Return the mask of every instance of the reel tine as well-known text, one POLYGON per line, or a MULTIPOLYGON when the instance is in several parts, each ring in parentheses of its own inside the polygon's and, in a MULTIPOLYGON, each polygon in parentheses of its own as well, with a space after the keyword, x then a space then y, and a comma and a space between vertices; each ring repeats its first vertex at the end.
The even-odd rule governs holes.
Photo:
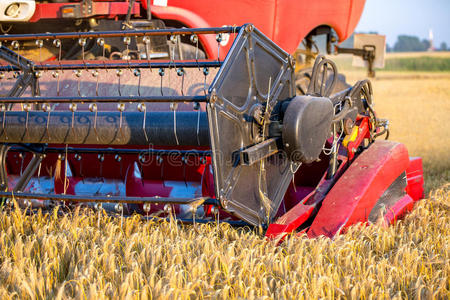
POLYGON ((120 178, 123 178, 123 164, 122 157, 118 154, 116 154, 114 158, 118 163, 119 161, 120 169, 120 178))
POLYGON ((81 96, 81 79, 82 71, 80 70, 75 70, 74 72, 77 78, 77 88, 78 96, 82 97, 81 96))
POLYGON ((137 108, 138 108, 139 111, 144 113, 143 120, 142 128, 144 135, 146 139, 146 142, 149 143, 148 134, 147 136, 146 127, 146 113, 147 109, 146 108, 146 104, 144 103, 139 103, 137 108))
POLYGON ((181 67, 177 69, 177 75, 182 77, 181 90, 181 95, 184 96, 184 78, 185 72, 183 68, 181 67))
POLYGON ((118 90, 119 96, 122 96, 121 91, 121 84, 120 80, 121 76, 123 73, 124 72, 120 69, 117 69, 116 74, 118 78, 118 90))
POLYGON ((141 70, 137 68, 133 71, 134 76, 138 77, 138 89, 137 87, 138 96, 141 96, 140 90, 141 80, 141 70))
POLYGON ((75 153, 74 157, 79 163, 79 174, 82 179, 82 180, 84 184, 84 178, 82 170, 82 155, 78 153, 75 153))
POLYGON ((99 139, 97 129, 96 127, 97 123, 97 118, 98 110, 97 105, 96 103, 93 103, 89 104, 89 109, 90 111, 95 113, 94 118, 94 132, 96 136, 96 140, 99 141, 99 139))
POLYGON ((25 135, 23 136, 27 136, 28 134, 28 126, 29 116, 30 104, 26 103, 25 102, 22 106, 23 111, 27 112, 26 113, 26 118, 25 131, 25 135))
POLYGON ((197 110, 197 126, 196 130, 197 140, 198 145, 200 146, 199 132, 200 130, 200 112, 201 112, 200 108, 200 104, 199 102, 195 102, 193 108, 195 110, 197 110))
POLYGON ((49 141, 51 140, 49 132, 49 126, 51 110, 51 106, 47 103, 45 103, 42 105, 42 109, 43 111, 48 113, 47 117, 46 128, 46 133, 48 137, 49 141))
POLYGON ((143 205, 143 209, 146 214, 146 218, 148 219, 149 213, 151 210, 151 204, 149 203, 144 203, 143 205))
POLYGON ((57 86, 56 88, 57 96, 61 95, 60 94, 60 83, 59 70, 55 70, 57 71, 53 71, 52 74, 53 78, 56 78, 57 80, 57 86))
POLYGON ((163 91, 163 78, 165 74, 165 72, 164 68, 160 68, 159 70, 159 74, 161 78, 160 85, 160 90, 161 96, 164 96, 163 91))
POLYGON ((174 124, 173 129, 174 135, 177 145, 179 145, 179 142, 177 134, 177 125, 176 113, 178 105, 178 103, 173 102, 170 104, 170 108, 173 112, 173 122, 174 124))
POLYGON ((170 37, 170 41, 172 44, 172 53, 170 57, 169 67, 168 78, 168 86, 171 87, 171 74, 172 64, 174 68, 176 68, 175 59, 175 48, 177 45, 178 40, 178 36, 174 35, 171 35, 170 37))
POLYGON ((39 62, 42 68, 42 53, 43 41, 41 39, 37 39, 35 43, 36 45, 39 49, 39 62))
POLYGON ((82 61, 85 68, 86 69, 87 69, 86 67, 85 56, 85 52, 86 38, 80 38, 78 41, 78 42, 82 49, 81 51, 82 53, 82 61))
POLYGON ((95 90, 96 96, 99 96, 98 90, 99 86, 99 73, 97 69, 93 70, 92 69, 91 73, 94 78, 96 78, 96 92, 95 90))
POLYGON ((62 70, 61 62, 62 50, 61 40, 59 39, 55 39, 53 40, 53 44, 56 48, 60 49, 59 50, 58 62, 61 69, 62 70))
POLYGON ((105 43, 104 38, 97 38, 96 42, 98 46, 102 47, 102 56, 103 62, 106 72, 108 72, 108 69, 106 67, 106 61, 105 63, 106 54, 105 43))
POLYGON ((103 166, 104 158, 104 154, 98 154, 98 156, 97 156, 99 160, 100 164, 100 177, 102 180, 103 181, 104 181, 103 174, 103 166))
POLYGON ((123 42, 126 47, 125 56, 125 58, 123 59, 127 60, 129 69, 130 67, 129 63, 130 59, 129 50, 129 46, 131 42, 131 38, 128 36, 127 36, 123 38, 123 42))
POLYGON ((183 177, 186 188, 187 188, 188 184, 187 186, 186 174, 187 158, 186 156, 182 156, 181 160, 183 165, 183 177))
POLYGON ((72 112, 72 116, 71 127, 72 133, 74 136, 75 137, 74 125, 75 121, 75 113, 77 109, 77 104, 75 103, 71 103, 69 106, 70 111, 72 112))
MULTIPOLYGON (((42 159, 39 163, 37 174, 38 181, 40 184, 40 178, 42 163, 42 159)), ((43 157, 45 158, 45 154, 43 157)))
POLYGON ((65 195, 69 186, 69 181, 67 177, 67 172, 69 167, 68 164, 68 144, 66 144, 65 147, 64 165, 64 183, 63 194, 65 195))
POLYGON ((6 105, 2 103, 1 105, 0 103, 0 111, 4 112, 3 113, 2 124, 2 133, 6 134, 5 135, 5 139, 7 140, 8 138, 6 128, 6 105))
POLYGON ((156 158, 156 164, 160 166, 161 167, 160 170, 161 168, 160 178, 164 187, 165 187, 164 176, 164 161, 162 156, 157 155, 156 158))
POLYGON ((117 108, 120 113, 119 124, 119 131, 121 135, 122 138, 124 138, 124 135, 122 129, 123 117, 123 113, 125 109, 125 104, 123 103, 118 103, 117 108))
MULTIPOLYGON (((144 186, 144 166, 147 165, 147 161, 145 151, 144 149, 138 156, 139 166, 139 171, 141 175, 140 178, 142 186, 144 186)), ((150 152, 149 155, 150 157, 150 152)))
POLYGON ((206 97, 207 93, 207 84, 206 84, 208 73, 209 75, 209 69, 208 67, 204 67, 203 69, 204 79, 204 93, 206 97))
POLYGON ((20 65, 20 45, 19 41, 15 40, 11 42, 11 45, 13 48, 17 53, 17 65, 20 65))
POLYGON ((199 71, 200 69, 200 68, 198 60, 199 43, 198 36, 196 34, 192 34, 190 37, 190 41, 194 44, 196 45, 195 58, 198 68, 199 71))
POLYGON ((221 43, 223 39, 222 33, 218 33, 216 36, 216 40, 218 44, 218 60, 220 63, 220 49, 221 43))
POLYGON ((175 47, 177 43, 178 37, 175 35, 171 35, 169 39, 170 41, 173 45, 171 54, 170 61, 173 62, 175 58, 175 47))
POLYGON ((150 72, 152 72, 151 63, 151 58, 149 50, 149 47, 151 50, 151 40, 149 36, 145 36, 143 37, 143 41, 145 45, 145 47, 146 57, 150 68, 150 72))
POLYGON ((20 160, 21 158, 20 174, 21 177, 23 174, 23 168, 24 160, 24 156, 23 152, 20 152, 19 155, 20 160))

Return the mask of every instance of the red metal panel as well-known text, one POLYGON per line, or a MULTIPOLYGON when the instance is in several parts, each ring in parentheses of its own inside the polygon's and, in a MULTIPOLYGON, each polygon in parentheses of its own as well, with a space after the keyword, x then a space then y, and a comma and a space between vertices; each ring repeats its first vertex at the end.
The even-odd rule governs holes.
POLYGON ((359 20, 363 10, 365 0, 325 0, 303 1, 278 0, 275 18, 274 31, 273 38, 275 42, 291 54, 297 48, 299 44, 308 33, 315 28, 321 25, 327 25, 333 28, 336 32, 340 41, 347 39, 353 32, 359 20))
POLYGON ((266 232, 266 237, 272 239, 281 235, 289 233, 293 231, 303 224, 311 215, 314 211, 315 205, 306 205, 299 203, 293 208, 284 215, 278 219, 275 223, 270 224, 266 232))
MULTIPOLYGON (((340 40, 344 40, 352 33, 358 22, 364 6, 365 0, 317 0, 313 1, 301 0, 218 0, 214 1, 208 0, 197 0, 193 1, 179 0, 168 0, 168 6, 152 5, 152 14, 159 18, 167 20, 176 20, 189 27, 212 27, 227 25, 241 25, 247 23, 252 23, 272 40, 289 53, 293 53, 305 36, 313 29, 321 25, 327 25, 334 28, 340 40)), ((97 1, 94 4, 94 15, 112 18, 118 15, 125 15, 128 7, 128 1, 117 1, 113 2, 97 1)), ((36 11, 30 22, 35 22, 41 19, 61 18, 60 8, 71 3, 37 3, 36 11)), ((213 35, 205 37, 201 36, 201 42, 209 57, 217 57, 217 43, 213 35)), ((139 14, 141 5, 146 9, 146 1, 137 1, 134 7, 133 14, 139 14)), ((223 45, 227 50, 231 43, 223 45)))
MULTIPOLYGON (((252 23, 260 30, 287 52, 292 53, 296 50, 303 38, 313 29, 321 25, 328 25, 335 29, 341 41, 349 37, 358 23, 366 0, 317 0, 313 1, 301 0, 231 0, 225 1, 197 0, 193 1, 179 0, 168 0, 168 7, 160 6, 152 6, 152 14, 162 19, 177 20, 190 27, 218 26, 229 25, 241 25, 247 23, 252 23)), ((215 57, 217 53, 217 43, 213 38, 202 42, 209 57, 215 57)))
POLYGON ((366 222, 369 215, 373 207, 381 195, 400 174, 405 171, 409 164, 408 152, 404 145, 396 142, 388 141, 376 141, 353 162, 332 189, 324 200, 322 206, 308 232, 308 237, 316 237, 322 235, 331 237, 340 232, 343 228, 359 222, 366 222))
POLYGON ((395 205, 389 208, 384 217, 385 222, 387 226, 388 225, 393 224, 396 220, 402 217, 402 216, 413 209, 414 203, 413 199, 408 195, 405 195, 405 196, 396 202, 395 205))
POLYGON ((407 178, 407 186, 406 191, 411 197, 414 201, 418 201, 424 197, 424 179, 423 175, 422 158, 418 157, 410 157, 410 163, 406 172, 407 178))
MULTIPOLYGON (((161 19, 168 20, 175 20, 184 24, 188 27, 218 27, 226 25, 232 26, 234 25, 239 26, 248 23, 254 23, 256 27, 270 37, 272 37, 272 31, 274 15, 274 7, 273 0, 244 1, 240 0, 217 1, 203 0, 190 1, 180 0, 170 0, 167 7, 159 6, 151 6, 152 14, 161 19)), ((199 35, 200 41, 206 53, 209 58, 216 58, 218 54, 218 44, 214 35, 199 35)), ((226 45, 222 44, 221 59, 224 59, 231 45, 232 37, 226 45)))
MULTIPOLYGON (((36 22, 42 19, 51 19, 62 18, 61 13, 61 8, 72 3, 37 3, 35 12, 33 16, 28 22, 36 22)), ((126 15, 128 8, 128 2, 122 2, 97 2, 93 4, 93 11, 92 15, 100 15, 112 18, 118 15, 126 15)), ((139 3, 135 3, 132 13, 135 14, 140 14, 140 7, 139 3)), ((81 5, 78 2, 77 5, 81 5)))

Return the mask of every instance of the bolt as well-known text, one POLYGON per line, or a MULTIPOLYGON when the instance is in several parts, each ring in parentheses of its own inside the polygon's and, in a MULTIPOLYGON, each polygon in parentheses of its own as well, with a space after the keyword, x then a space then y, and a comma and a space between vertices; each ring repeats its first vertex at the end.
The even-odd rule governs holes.
POLYGON ((123 43, 128 46, 128 44, 129 46, 131 42, 131 38, 129 37, 124 37, 123 39, 123 43))
POLYGON ((90 105, 89 103, 89 110, 92 112, 96 112, 97 110, 97 105, 95 103, 91 103, 90 105))
POLYGON ((61 41, 58 39, 56 39, 53 41, 53 45, 58 48, 61 46, 61 41))
POLYGON ((70 111, 75 112, 77 109, 77 104, 75 103, 71 103, 69 106, 70 111))
POLYGON ((139 103, 137 107, 140 112, 142 112, 146 111, 146 107, 145 103, 139 103))
POLYGON ((105 42, 103 38, 98 38, 96 42, 97 42, 97 45, 102 46, 100 47, 104 46, 104 44, 105 42))
POLYGON ((190 40, 193 44, 196 44, 198 41, 198 36, 196 34, 192 34, 194 35, 191 35, 190 40))
POLYGON ((84 38, 80 38, 78 41, 79 45, 82 47, 84 47, 86 44, 86 39, 84 38))
POLYGON ((249 33, 253 31, 254 30, 254 26, 251 24, 250 24, 246 26, 245 30, 249 33))
POLYGON ((165 204, 164 208, 164 212, 167 214, 170 214, 172 212, 172 208, 170 204, 165 204))
POLYGON ((118 103, 117 107, 118 111, 123 112, 125 109, 125 104, 123 103, 118 103))
POLYGON ((102 208, 102 204, 100 203, 95 203, 95 204, 94 206, 95 210, 100 211, 102 208))
POLYGON ((149 203, 145 203, 144 202, 143 207, 144 212, 149 213, 151 209, 151 204, 149 203))
POLYGON ((115 211, 118 213, 122 213, 123 211, 123 204, 121 203, 117 203, 115 206, 115 211))

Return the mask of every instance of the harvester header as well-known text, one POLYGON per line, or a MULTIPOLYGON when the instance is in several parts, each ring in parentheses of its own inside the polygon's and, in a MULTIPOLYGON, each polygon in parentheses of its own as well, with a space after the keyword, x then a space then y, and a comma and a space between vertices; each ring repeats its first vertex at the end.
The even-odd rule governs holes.
MULTIPOLYGON (((375 209, 378 198, 389 188, 398 189, 398 195, 404 202, 395 215, 400 214, 413 200, 405 191, 407 180, 405 174, 409 161, 406 149, 401 144, 374 140, 388 132, 388 121, 377 118, 372 106, 372 89, 369 81, 365 80, 337 91, 338 75, 336 65, 321 55, 316 58, 306 95, 296 95, 295 60, 251 24, 241 26, 189 29, 165 29, 5 35, 1 37, 0 59, 4 62, 0 68, 1 86, 0 109, 0 170, 1 196, 7 199, 17 198, 22 206, 47 208, 61 204, 69 206, 79 203, 121 214, 139 213, 148 218, 177 218, 184 222, 226 221, 238 225, 249 225, 266 227, 270 236, 301 229, 316 228, 315 218, 327 213, 320 207, 327 207, 327 195, 345 180, 353 162, 367 160, 365 152, 387 158, 368 168, 367 172, 381 172, 391 164, 396 166, 382 182, 373 186, 376 197, 355 202, 353 209, 332 220, 332 235, 353 222, 363 221, 357 211, 375 209), (104 55, 89 58, 85 50, 87 44, 95 43, 102 53, 111 38, 120 38, 126 48, 120 60, 107 59, 104 55), (217 58, 203 58, 199 49, 199 35, 214 35, 217 42, 217 58), (154 36, 166 38, 171 45, 168 59, 154 59, 151 44, 154 36), (62 60, 61 53, 67 40, 77 42, 81 48, 81 57, 77 60, 62 60), (182 39, 190 41, 195 50, 192 58, 183 58, 176 50, 182 39), (44 46, 54 47, 59 55, 54 61, 42 61, 40 52, 44 46), (225 33, 234 40, 224 59, 220 60, 221 42, 225 33), (25 57, 30 44, 38 50, 34 59, 25 57), (141 45, 132 51, 130 45, 141 45)), ((384 217, 383 213, 376 211, 373 218, 384 217)), ((368 180, 382 180, 376 176, 368 180)))

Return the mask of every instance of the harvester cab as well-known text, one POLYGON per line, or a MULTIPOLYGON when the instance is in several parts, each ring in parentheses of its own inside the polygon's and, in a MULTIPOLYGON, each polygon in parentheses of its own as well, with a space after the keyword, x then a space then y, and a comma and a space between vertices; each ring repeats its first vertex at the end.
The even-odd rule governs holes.
POLYGON ((312 236, 323 235, 332 236, 351 224, 382 219, 391 221, 409 209, 420 193, 420 186, 408 185, 409 175, 420 170, 420 161, 416 161, 412 170, 406 148, 400 143, 375 140, 388 133, 388 121, 377 118, 372 106, 372 89, 369 81, 364 80, 336 93, 337 69, 333 62, 320 55, 316 58, 306 95, 296 95, 294 59, 252 25, 213 28, 133 30, 3 35, 0 56, 4 63, 1 67, 0 125, 0 167, 1 195, 8 204, 14 198, 21 206, 32 208, 60 205, 71 206, 77 203, 123 215, 139 213, 145 218, 175 218, 183 222, 228 222, 234 225, 260 226, 267 229, 267 235, 273 237, 300 229, 312 236), (39 48, 45 43, 60 49, 74 40, 83 48, 90 41, 103 47, 105 38, 118 38, 127 46, 138 40, 145 45, 133 59, 121 60, 97 59, 33 61, 20 54, 20 45, 32 41, 39 48), (178 59, 174 55, 165 60, 153 60, 149 53, 151 37, 165 37, 176 47, 182 37, 188 37, 194 47, 198 48, 199 35, 214 35, 219 53, 224 33, 234 40, 225 58, 204 59, 197 54, 191 59, 178 59), (406 193, 407 186, 415 192, 406 193), (382 207, 388 207, 389 215, 382 207))

